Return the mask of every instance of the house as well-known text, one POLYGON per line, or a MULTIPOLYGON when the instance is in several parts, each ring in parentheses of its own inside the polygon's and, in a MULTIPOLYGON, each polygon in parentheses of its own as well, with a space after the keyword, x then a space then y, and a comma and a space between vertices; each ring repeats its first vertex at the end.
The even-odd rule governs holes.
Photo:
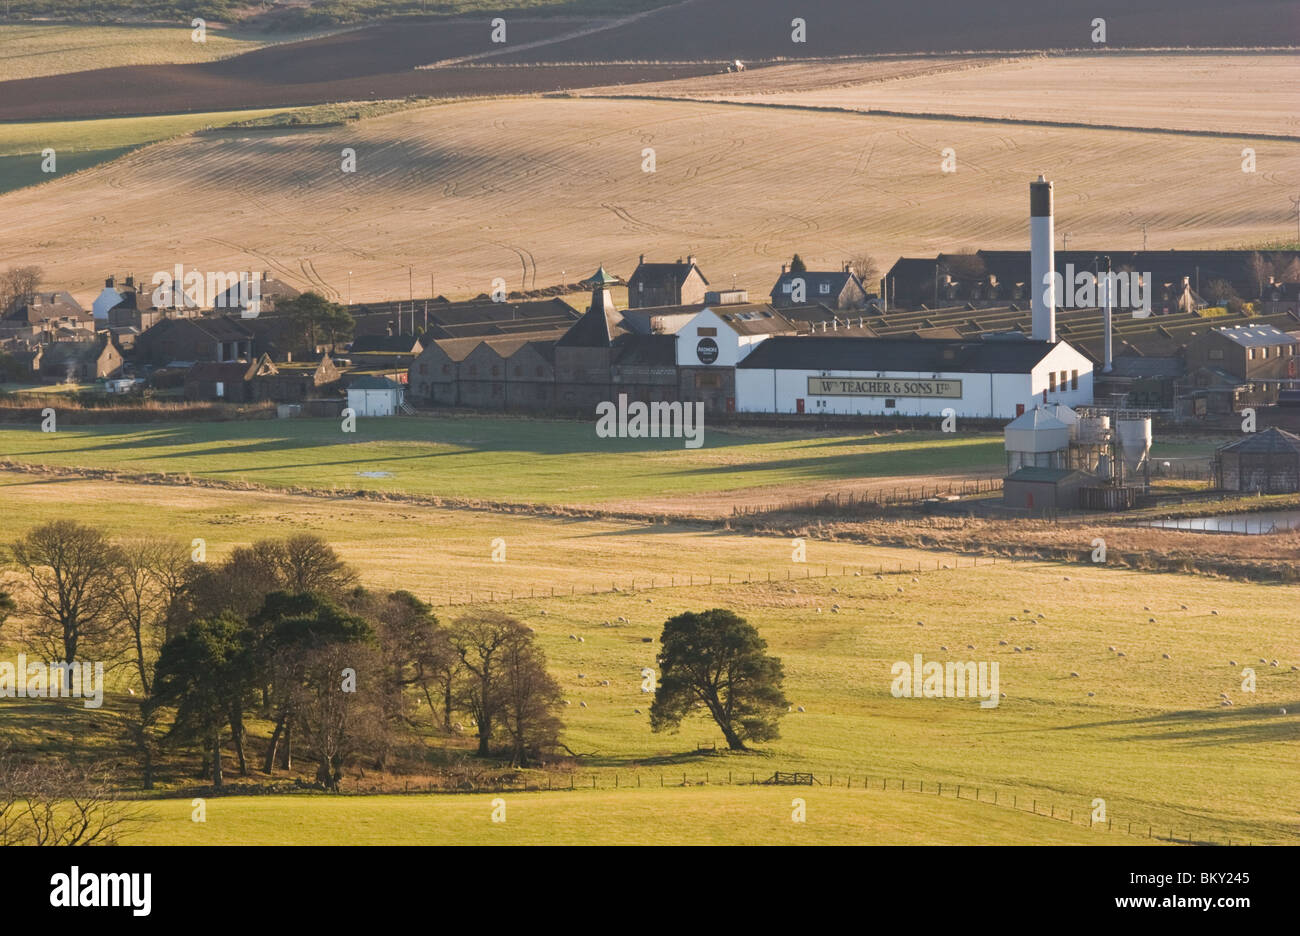
POLYGON ((839 310, 861 310, 867 307, 867 292, 858 276, 850 271, 848 263, 840 272, 810 271, 793 272, 788 264, 783 264, 781 274, 770 293, 772 304, 779 308, 814 302, 839 310))
POLYGON ((45 332, 49 332, 61 325, 77 327, 93 327, 94 317, 85 311, 71 294, 65 291, 31 293, 13 300, 0 318, 7 323, 34 326, 45 332))
POLYGON ((708 284, 693 255, 672 263, 647 263, 642 253, 638 266, 627 282, 629 308, 638 309, 655 306, 689 305, 704 302, 708 284))
POLYGON ((736 409, 736 367, 758 344, 774 335, 796 335, 798 328, 771 305, 744 305, 702 309, 678 330, 674 361, 677 370, 680 400, 705 402, 706 413, 730 412, 736 409))
POLYGON ((353 379, 347 388, 347 404, 357 417, 383 417, 396 415, 403 407, 405 389, 402 384, 384 377, 364 376, 353 379))
POLYGON ((236 318, 214 316, 198 318, 167 317, 143 332, 136 340, 136 361, 160 367, 176 361, 220 363, 239 360, 248 361, 253 357, 253 332, 236 318))
POLYGON ((124 360, 121 352, 108 335, 89 341, 60 341, 50 343, 44 346, 39 365, 41 377, 47 382, 66 383, 88 383, 99 379, 115 377, 121 373, 124 360))
POLYGON ((261 274, 257 288, 258 305, 254 310, 251 303, 253 291, 251 280, 256 274, 250 275, 247 292, 251 295, 245 295, 245 282, 237 281, 227 289, 216 294, 212 300, 212 307, 216 310, 229 310, 243 318, 252 318, 275 311, 277 303, 294 299, 301 295, 298 289, 274 277, 271 271, 266 271, 261 274))

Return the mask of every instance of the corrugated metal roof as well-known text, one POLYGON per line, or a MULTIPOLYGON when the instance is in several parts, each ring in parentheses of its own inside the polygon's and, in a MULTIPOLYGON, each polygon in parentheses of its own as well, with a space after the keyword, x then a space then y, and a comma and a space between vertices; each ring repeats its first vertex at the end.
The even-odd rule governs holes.
POLYGON ((1244 347, 1269 347, 1277 345, 1293 344, 1298 343, 1296 339, 1271 325, 1264 325, 1242 325, 1214 328, 1214 332, 1244 347))

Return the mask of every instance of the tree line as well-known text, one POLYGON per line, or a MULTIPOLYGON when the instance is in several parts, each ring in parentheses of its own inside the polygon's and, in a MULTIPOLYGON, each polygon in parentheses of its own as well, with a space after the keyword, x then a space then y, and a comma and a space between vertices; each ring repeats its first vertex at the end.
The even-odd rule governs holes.
POLYGON ((529 628, 507 615, 484 611, 467 614, 444 626, 426 603, 407 591, 375 592, 358 585, 356 574, 321 537, 303 533, 234 548, 222 562, 200 562, 182 541, 111 539, 98 529, 70 521, 56 521, 33 528, 9 548, 25 584, 20 602, 0 596, 0 623, 15 610, 25 612, 25 644, 49 661, 103 660, 112 668, 129 667, 134 706, 127 734, 146 789, 153 787, 157 756, 163 747, 200 753, 214 788, 223 786, 223 752, 232 753, 240 776, 292 769, 295 752, 315 765, 316 782, 337 791, 346 765, 365 762, 383 771, 401 739, 430 731, 454 733, 464 717, 477 732, 477 754, 525 767, 540 762, 558 747, 560 691, 529 628), (246 719, 265 718, 275 727, 257 765, 251 764, 246 719))
MULTIPOLYGON (((207 562, 180 540, 111 539, 96 527, 56 520, 33 528, 8 548, 24 583, 19 602, 0 591, 0 628, 15 610, 25 614, 24 642, 51 662, 101 661, 126 672, 132 687, 125 737, 146 789, 153 788, 161 751, 183 751, 200 758, 199 775, 222 787, 227 753, 240 776, 293 771, 295 753, 314 767, 316 784, 337 792, 350 765, 389 769, 400 744, 434 734, 457 735, 466 719, 476 737, 476 755, 523 767, 541 765, 560 752, 562 694, 531 628, 507 614, 481 608, 443 625, 428 604, 408 591, 377 592, 359 585, 357 573, 319 535, 300 533, 234 548, 220 562, 207 562), (257 717, 273 727, 257 753, 249 741, 247 722, 257 717)), ((783 668, 754 627, 730 610, 718 608, 673 616, 663 626, 649 725, 653 731, 674 731, 697 712, 713 719, 732 750, 779 737, 779 719, 790 707, 782 691, 783 668)))

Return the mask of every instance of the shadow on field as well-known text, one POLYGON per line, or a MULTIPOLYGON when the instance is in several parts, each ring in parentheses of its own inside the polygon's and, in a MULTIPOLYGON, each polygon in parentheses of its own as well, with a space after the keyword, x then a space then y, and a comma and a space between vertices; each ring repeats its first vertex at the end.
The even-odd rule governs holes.
MULTIPOLYGON (((1271 742, 1300 739, 1300 723, 1295 716, 1300 710, 1300 700, 1264 705, 1223 707, 1213 710, 1185 710, 1142 718, 1080 724, 1052 729, 1058 731, 1102 728, 1141 727, 1161 729, 1153 738, 1161 740, 1188 741, 1203 745, 1238 742, 1271 742), (1283 708, 1288 714, 1280 714, 1283 708)), ((1115 740, 1132 741, 1149 741, 1153 739, 1152 732, 1135 732, 1115 740)))

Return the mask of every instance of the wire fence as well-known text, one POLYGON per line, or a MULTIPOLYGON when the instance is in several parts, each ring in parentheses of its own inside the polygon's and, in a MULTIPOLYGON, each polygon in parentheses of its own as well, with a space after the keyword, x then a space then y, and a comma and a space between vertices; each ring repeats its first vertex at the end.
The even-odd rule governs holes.
POLYGON ((719 787, 740 787, 836 789, 910 793, 971 801, 996 808, 1015 810, 1097 831, 1180 845, 1214 846, 1253 845, 1250 839, 1235 839, 1198 830, 1134 818, 1116 817, 1105 811, 1103 820, 1091 803, 1063 806, 1036 793, 988 785, 873 775, 866 773, 763 772, 729 770, 694 771, 619 771, 548 773, 543 776, 495 777, 485 782, 463 778, 455 789, 436 788, 432 783, 406 783, 406 794, 446 793, 487 794, 719 787))
POLYGON ((824 578, 896 575, 997 565, 997 557, 981 557, 949 556, 942 559, 891 562, 856 566, 842 565, 791 563, 783 575, 772 571, 717 574, 675 574, 628 579, 621 583, 613 579, 607 588, 603 584, 556 586, 531 586, 527 588, 471 591, 463 598, 430 598, 430 604, 436 607, 449 607, 532 599, 559 598, 618 593, 627 594, 670 588, 772 583, 824 578))

